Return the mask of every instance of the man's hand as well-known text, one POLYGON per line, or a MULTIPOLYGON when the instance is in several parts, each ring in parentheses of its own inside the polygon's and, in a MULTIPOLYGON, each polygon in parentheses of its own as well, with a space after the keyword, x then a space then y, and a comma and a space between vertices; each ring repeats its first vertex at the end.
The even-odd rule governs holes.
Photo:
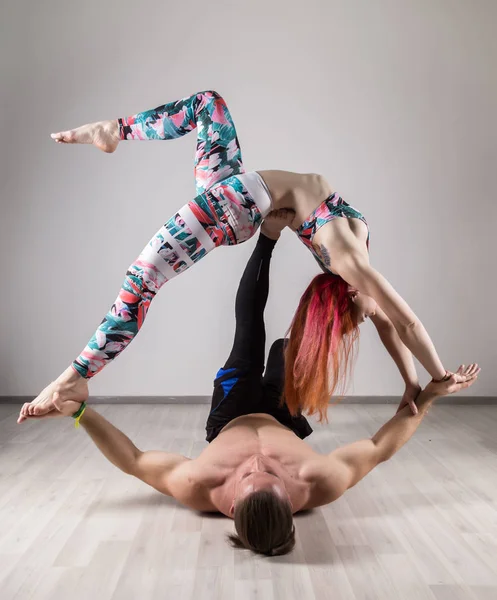
POLYGON ((474 363, 468 366, 461 365, 455 374, 453 372, 447 380, 438 382, 432 381, 425 387, 426 391, 440 397, 456 393, 471 386, 477 378, 481 370, 477 364, 474 363))
POLYGON ((419 384, 415 385, 406 385, 406 388, 404 394, 397 410, 397 414, 401 410, 406 406, 409 406, 412 414, 416 415, 418 413, 418 409, 415 402, 421 392, 421 388, 419 384))
POLYGON ((59 393, 55 392, 53 396, 53 403, 55 407, 55 411, 63 416, 72 416, 80 409, 82 402, 71 400, 67 400, 63 399, 59 393))

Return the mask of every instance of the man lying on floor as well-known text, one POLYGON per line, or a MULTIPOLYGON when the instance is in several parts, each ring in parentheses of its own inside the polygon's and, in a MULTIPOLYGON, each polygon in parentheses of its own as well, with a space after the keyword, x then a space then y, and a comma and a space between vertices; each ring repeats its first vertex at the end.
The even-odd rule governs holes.
MULTIPOLYGON (((269 267, 272 251, 282 229, 291 222, 293 215, 281 210, 265 220, 256 247, 241 278, 236 300, 236 331, 232 352, 215 379, 211 410, 206 423, 208 447, 195 459, 160 451, 141 451, 121 432, 94 410, 87 406, 80 418, 81 424, 101 451, 114 465, 195 510, 218 512, 234 519, 237 534, 229 537, 233 544, 268 556, 289 553, 295 544, 294 513, 321 506, 334 501, 359 481, 376 466, 392 457, 412 436, 437 397, 455 393, 474 384, 479 371, 477 365, 463 366, 446 381, 428 384, 417 399, 418 414, 413 415, 409 406, 404 407, 371 438, 338 448, 328 455, 320 455, 302 440, 313 432, 304 415, 292 416, 285 405, 280 403, 284 385, 284 339, 276 340, 271 348, 266 369, 264 374, 265 328, 263 315, 269 291, 269 267)), ((64 415, 77 416, 81 405, 71 401, 57 404, 59 411, 53 411, 46 416, 64 415)))

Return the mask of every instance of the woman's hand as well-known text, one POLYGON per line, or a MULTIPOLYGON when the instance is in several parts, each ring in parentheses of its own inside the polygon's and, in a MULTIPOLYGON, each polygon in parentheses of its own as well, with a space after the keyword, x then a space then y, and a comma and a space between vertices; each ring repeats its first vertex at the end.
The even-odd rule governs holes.
POLYGON ((412 414, 416 415, 418 413, 418 409, 415 402, 422 389, 419 384, 406 384, 406 388, 402 399, 397 410, 397 413, 409 404, 412 414))
POLYGON ((455 393, 470 386, 478 376, 481 370, 477 363, 473 363, 468 366, 462 365, 459 368, 456 373, 447 372, 448 378, 441 381, 432 381, 426 386, 426 390, 431 392, 439 396, 444 396, 455 393))

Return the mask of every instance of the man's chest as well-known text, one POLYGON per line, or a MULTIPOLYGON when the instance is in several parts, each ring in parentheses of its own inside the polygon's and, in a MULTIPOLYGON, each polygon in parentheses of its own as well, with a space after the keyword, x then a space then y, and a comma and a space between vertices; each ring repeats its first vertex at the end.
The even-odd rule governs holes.
POLYGON ((269 465, 273 461, 280 465, 293 477, 298 478, 304 465, 308 462, 316 459, 319 455, 292 432, 286 429, 278 428, 269 428, 257 431, 241 428, 237 428, 223 433, 205 449, 196 461, 200 470, 209 478, 228 476, 241 467, 248 460, 255 455, 263 456, 268 459, 269 465))

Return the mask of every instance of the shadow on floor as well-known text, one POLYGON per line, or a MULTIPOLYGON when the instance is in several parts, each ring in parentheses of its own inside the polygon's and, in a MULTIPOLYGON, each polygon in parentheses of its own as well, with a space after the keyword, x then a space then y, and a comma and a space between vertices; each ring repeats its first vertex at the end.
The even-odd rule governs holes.
POLYGON ((175 499, 157 492, 151 492, 134 496, 129 496, 114 500, 99 500, 96 505, 95 509, 111 510, 114 509, 122 511, 131 511, 154 505, 172 507, 186 511, 190 509, 181 504, 175 499))

